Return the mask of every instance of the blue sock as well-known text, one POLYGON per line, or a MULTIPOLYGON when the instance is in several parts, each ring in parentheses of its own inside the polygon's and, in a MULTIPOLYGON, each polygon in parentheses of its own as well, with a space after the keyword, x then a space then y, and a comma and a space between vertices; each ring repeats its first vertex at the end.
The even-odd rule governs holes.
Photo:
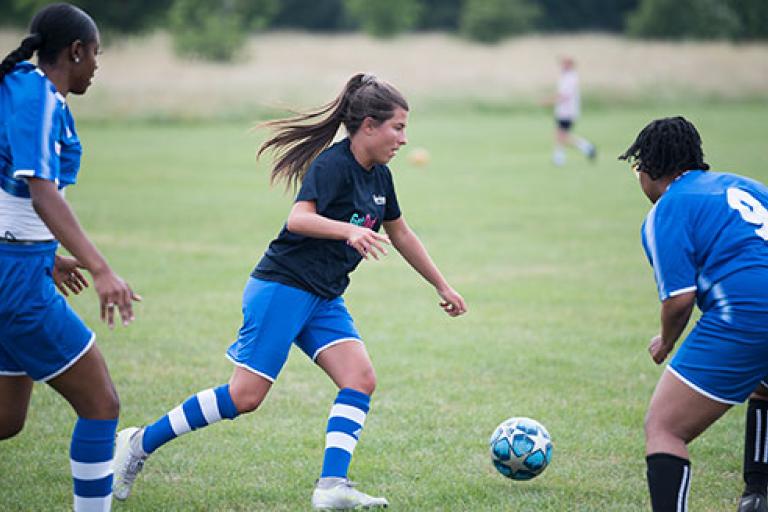
POLYGON ((347 478, 351 458, 361 433, 370 404, 370 397, 364 393, 350 388, 345 388, 340 390, 329 415, 323 464, 321 478, 330 477, 347 478))
POLYGON ((74 486, 74 511, 107 512, 111 509, 113 472, 112 468, 115 434, 118 420, 98 420, 78 418, 72 436, 70 450, 70 463, 74 486))
POLYGON ((142 448, 148 455, 164 444, 177 437, 193 430, 205 427, 224 419, 234 419, 238 414, 229 392, 229 384, 212 389, 208 389, 191 396, 182 404, 178 406, 152 424, 146 427, 143 434, 142 448))

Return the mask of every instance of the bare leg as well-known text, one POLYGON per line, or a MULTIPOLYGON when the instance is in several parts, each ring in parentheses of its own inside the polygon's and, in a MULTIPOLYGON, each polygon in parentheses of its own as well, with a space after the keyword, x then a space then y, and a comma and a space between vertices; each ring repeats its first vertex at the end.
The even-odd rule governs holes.
POLYGON ((695 391, 669 371, 665 371, 661 377, 651 400, 645 423, 646 454, 665 453, 688 459, 687 444, 693 440, 726 412, 732 405, 715 401, 695 391))
POLYGON ((91 419, 114 419, 118 417, 119 411, 119 398, 109 375, 105 361, 97 346, 93 345, 91 349, 70 368, 60 375, 47 382, 69 402, 80 417, 91 419))
POLYGON ((674 510, 687 511, 687 499, 690 486, 690 464, 687 445, 727 411, 730 405, 713 400, 695 391, 667 369, 662 375, 651 400, 645 423, 647 476, 652 507, 655 512, 674 510))
POLYGON ((250 412, 258 408, 263 401, 270 389, 273 383, 267 379, 255 373, 240 367, 235 367, 229 382, 229 389, 232 400, 239 414, 250 412))
POLYGON ((350 463, 370 406, 370 396, 375 389, 376 383, 375 373, 364 345, 357 341, 350 340, 330 347, 321 352, 315 361, 327 373, 340 389, 331 409, 328 424, 322 471, 312 497, 313 508, 330 509, 352 508, 354 507, 373 508, 385 507, 389 504, 385 498, 370 496, 355 489, 349 485, 347 478, 350 463))
POLYGON ((370 396, 374 392, 376 384, 376 376, 370 359, 364 345, 357 341, 350 340, 333 346, 321 352, 316 359, 317 364, 323 369, 340 389, 349 388, 362 392, 370 396))
POLYGON ((33 380, 26 376, 10 376, 6 377, 0 377, 0 440, 9 438, 14 436, 22 430, 26 417, 33 385, 33 380))

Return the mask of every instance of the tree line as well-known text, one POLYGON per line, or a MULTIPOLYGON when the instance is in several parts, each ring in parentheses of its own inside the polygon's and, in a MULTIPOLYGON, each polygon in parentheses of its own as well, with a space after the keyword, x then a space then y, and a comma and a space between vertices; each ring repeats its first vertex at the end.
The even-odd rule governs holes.
MULTIPOLYGON (((491 44, 512 36, 533 32, 548 33, 595 31, 625 34, 629 37, 659 39, 724 39, 737 41, 768 40, 768 0, 121 0, 70 0, 94 17, 106 33, 139 33, 162 28, 170 31, 178 54, 226 61, 234 56, 250 33, 267 30, 291 29, 325 32, 361 31, 384 38, 415 31, 442 31, 457 34, 470 40, 491 44)), ((0 0, 0 25, 23 27, 37 9, 51 2, 47 0, 0 0)))

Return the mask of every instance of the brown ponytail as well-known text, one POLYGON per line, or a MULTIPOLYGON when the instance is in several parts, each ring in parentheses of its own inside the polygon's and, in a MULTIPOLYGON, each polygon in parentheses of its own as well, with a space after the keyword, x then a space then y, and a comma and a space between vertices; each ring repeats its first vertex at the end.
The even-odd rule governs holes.
POLYGON ((269 121, 258 126, 270 128, 274 131, 274 136, 262 144, 257 153, 258 158, 267 150, 273 151, 276 155, 269 182, 284 181, 287 187, 297 187, 311 163, 332 141, 340 126, 344 125, 349 135, 354 135, 368 116, 380 123, 390 119, 397 107, 408 110, 408 105, 404 97, 391 85, 378 79, 373 75, 359 73, 350 78, 337 98, 314 111, 285 119, 269 121))

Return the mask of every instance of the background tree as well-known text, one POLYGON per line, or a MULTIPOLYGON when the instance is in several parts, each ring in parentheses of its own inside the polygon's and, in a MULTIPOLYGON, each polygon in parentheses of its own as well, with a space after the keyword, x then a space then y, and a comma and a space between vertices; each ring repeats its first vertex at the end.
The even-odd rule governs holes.
POLYGON ((345 0, 344 3, 347 14, 352 21, 366 32, 377 37, 390 37, 413 28, 417 23, 421 10, 421 3, 417 0, 393 0, 381 1, 359 0, 345 0))
POLYGON ((741 24, 739 18, 729 4, 728 0, 642 0, 637 10, 629 14, 627 21, 627 34, 637 37, 665 39, 710 39, 733 38, 737 37, 741 29, 741 24))
POLYGON ((730 4, 732 9, 739 18, 741 29, 737 35, 739 39, 753 40, 760 39, 768 39, 768 1, 764 0, 731 0, 730 4))
MULTIPOLYGON (((166 14, 174 0, 122 0, 118 2, 106 2, 102 0, 73 0, 72 3, 85 11, 94 18, 102 32, 133 33, 166 25, 166 14)), ((10 12, 12 19, 22 26, 26 25, 36 11, 53 2, 50 0, 0 0, 0 11, 5 19, 5 13, 10 12), (9 4, 8 12, 3 4, 9 4)))
POLYGON ((249 32, 266 28, 277 10, 277 0, 175 0, 169 12, 169 28, 171 32, 176 52, 182 56, 195 57, 217 61, 231 61, 242 47, 249 32))
POLYGON ((485 43, 496 43, 505 37, 520 34, 532 30, 541 14, 540 7, 527 0, 466 0, 460 21, 460 30, 462 34, 473 40, 485 43))

